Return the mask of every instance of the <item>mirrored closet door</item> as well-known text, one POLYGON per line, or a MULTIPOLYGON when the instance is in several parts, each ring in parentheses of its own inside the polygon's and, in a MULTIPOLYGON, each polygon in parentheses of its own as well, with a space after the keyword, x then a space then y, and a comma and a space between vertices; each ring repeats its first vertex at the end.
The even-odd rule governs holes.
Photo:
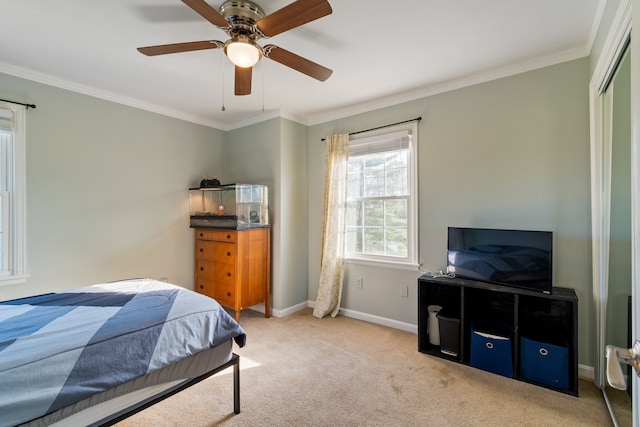
MULTIPOLYGON (((632 258, 632 240, 631 217, 632 196, 631 183, 631 129, 630 62, 628 46, 623 52, 615 70, 603 94, 603 169, 604 175, 603 201, 608 210, 604 223, 605 251, 601 300, 602 331, 605 335, 601 341, 604 345, 612 345, 625 349, 632 346, 631 328, 632 258)), ((605 380, 603 390, 615 421, 620 426, 632 426, 631 389, 627 380, 627 390, 614 389, 605 380)), ((629 366, 625 365, 623 370, 628 379, 633 374, 629 366)))

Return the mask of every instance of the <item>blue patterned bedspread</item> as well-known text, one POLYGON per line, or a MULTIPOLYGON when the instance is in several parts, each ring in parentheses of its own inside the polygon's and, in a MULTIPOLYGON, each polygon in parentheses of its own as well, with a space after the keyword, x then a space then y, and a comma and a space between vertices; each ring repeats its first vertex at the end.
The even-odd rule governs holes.
POLYGON ((44 415, 135 378, 146 374, 233 338, 240 347, 244 346, 246 338, 244 330, 213 299, 173 285, 149 279, 137 279, 87 287, 15 300, 0 302, 0 426, 12 426, 44 415))

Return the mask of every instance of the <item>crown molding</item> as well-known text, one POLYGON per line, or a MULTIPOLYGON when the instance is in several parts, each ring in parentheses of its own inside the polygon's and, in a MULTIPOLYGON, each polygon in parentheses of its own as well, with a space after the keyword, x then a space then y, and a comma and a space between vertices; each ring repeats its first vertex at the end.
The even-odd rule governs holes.
POLYGON ((207 120, 153 104, 147 103, 131 98, 110 92, 102 91, 92 87, 82 85, 50 75, 43 73, 1 62, 0 63, 0 72, 9 75, 20 78, 90 96, 154 113, 179 119, 217 129, 223 129, 225 124, 214 121, 207 120))
POLYGON ((307 116, 309 126, 323 123, 359 114, 404 103, 451 91, 507 77, 589 56, 589 47, 585 46, 549 55, 543 56, 527 61, 467 76, 461 78, 422 87, 389 96, 353 105, 342 109, 307 116))
POLYGON ((234 130, 276 118, 283 118, 308 126, 308 121, 302 116, 282 111, 278 108, 273 110, 265 111, 259 115, 240 121, 225 125, 223 130, 228 131, 234 130))
POLYGON ((124 96, 82 85, 46 74, 0 62, 0 73, 6 74, 117 103, 213 128, 225 131, 230 131, 279 117, 285 118, 306 126, 311 126, 408 102, 427 97, 498 79, 588 56, 592 43, 591 39, 587 46, 537 58, 528 61, 478 73, 449 81, 439 83, 352 105, 348 107, 304 116, 278 109, 266 111, 247 119, 230 123, 222 123, 205 119, 124 96))

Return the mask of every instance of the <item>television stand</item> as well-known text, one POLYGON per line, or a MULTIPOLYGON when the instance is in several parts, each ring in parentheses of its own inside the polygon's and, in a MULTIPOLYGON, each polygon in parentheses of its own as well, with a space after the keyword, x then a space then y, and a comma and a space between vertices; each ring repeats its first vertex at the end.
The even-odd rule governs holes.
POLYGON ((574 289, 554 287, 551 295, 532 291, 473 280, 423 275, 418 280, 418 350, 423 353, 468 365, 568 394, 578 396, 578 300, 574 289), (429 318, 434 318, 433 312, 429 316, 429 306, 443 307, 438 314, 439 338, 429 336, 429 318))

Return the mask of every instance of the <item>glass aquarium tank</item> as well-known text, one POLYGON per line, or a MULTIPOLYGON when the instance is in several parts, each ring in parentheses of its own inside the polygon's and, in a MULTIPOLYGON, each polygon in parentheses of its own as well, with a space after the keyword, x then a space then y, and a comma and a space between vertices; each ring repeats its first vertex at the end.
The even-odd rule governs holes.
POLYGON ((189 188, 190 216, 190 228, 230 228, 237 229, 269 226, 268 199, 268 186, 259 184, 243 184, 236 183, 220 185, 215 187, 189 188))

